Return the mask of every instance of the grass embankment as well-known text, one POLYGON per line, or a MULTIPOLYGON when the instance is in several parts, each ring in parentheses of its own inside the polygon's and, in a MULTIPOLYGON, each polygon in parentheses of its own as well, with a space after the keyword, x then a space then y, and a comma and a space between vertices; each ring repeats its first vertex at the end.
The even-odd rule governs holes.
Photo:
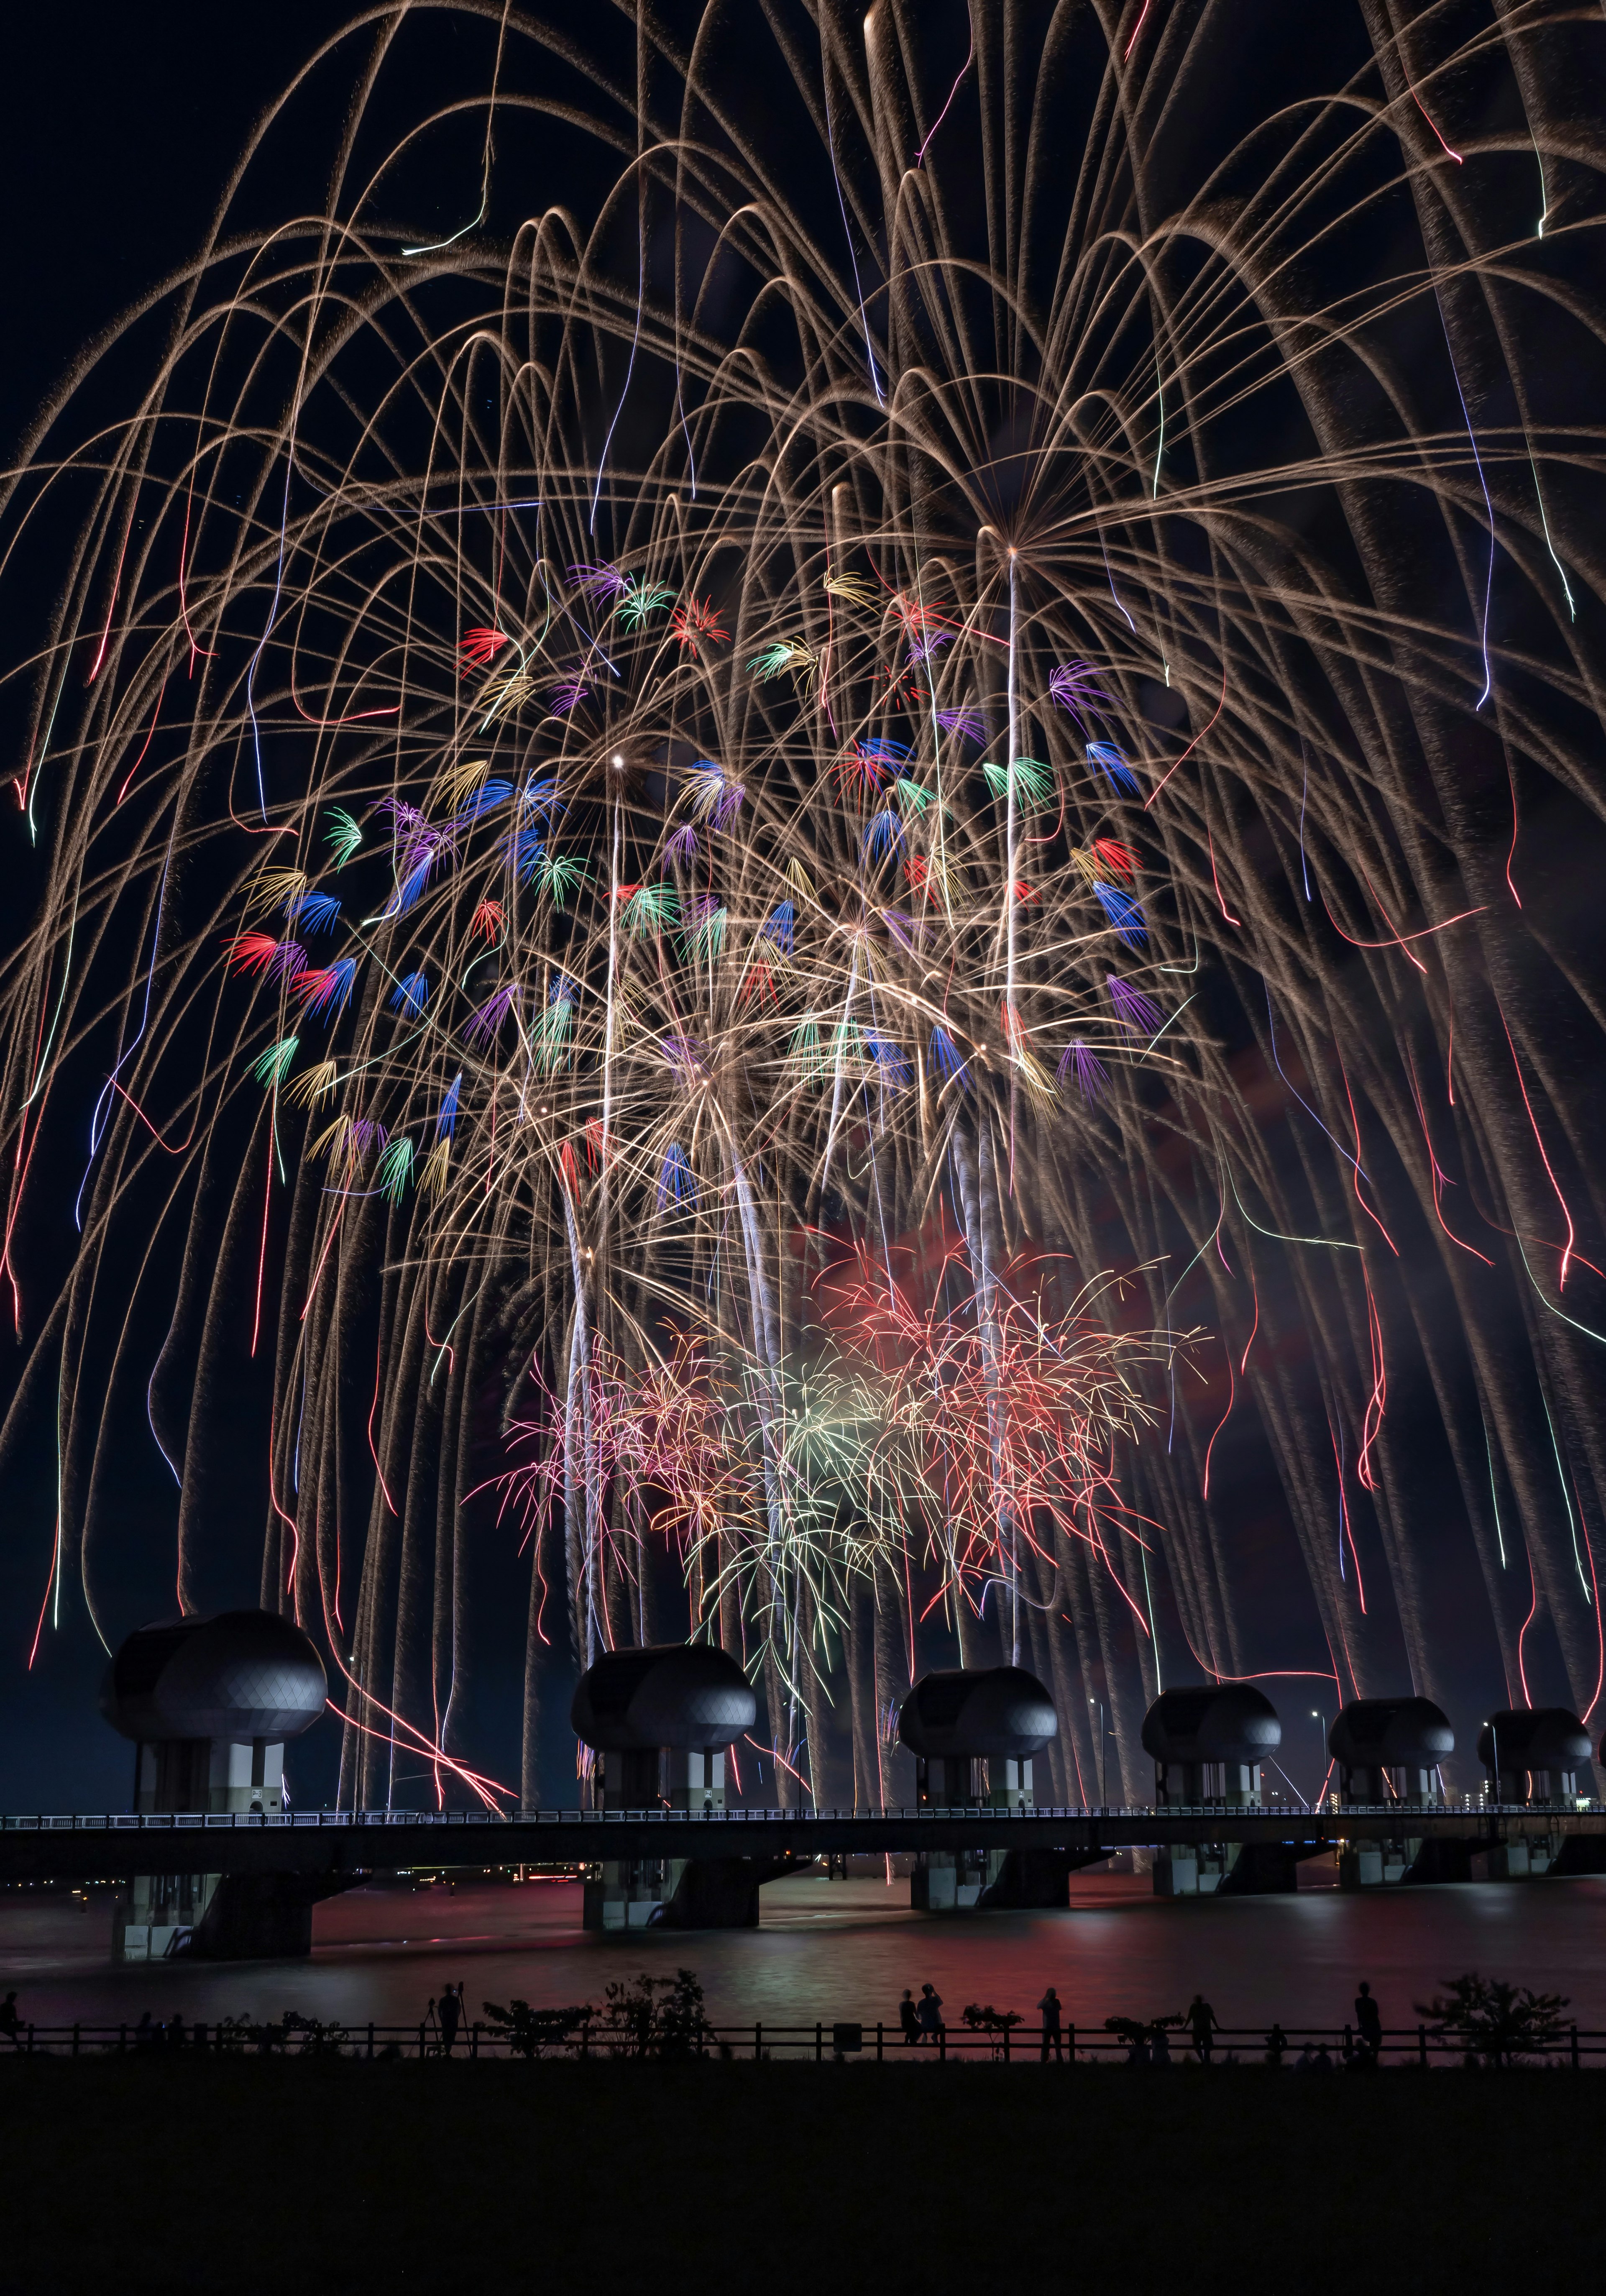
POLYGON ((0 2061, 0 2152, 5 2193, 0 2291, 116 2290, 118 2296, 256 2296, 256 2292, 470 2291, 488 2287, 750 2290, 1063 2287, 1108 2271, 1126 2288, 1475 2290, 1601 2265, 1600 2165, 1606 2144, 1606 2079, 1561 2072, 1304 2077, 1289 2072, 848 2065, 62 2062, 0 2061))

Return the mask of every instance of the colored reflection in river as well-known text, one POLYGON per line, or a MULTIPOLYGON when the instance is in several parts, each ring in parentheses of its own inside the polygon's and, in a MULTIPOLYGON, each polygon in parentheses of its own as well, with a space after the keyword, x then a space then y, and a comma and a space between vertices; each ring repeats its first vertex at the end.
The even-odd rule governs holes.
POLYGON ((912 1913, 905 1878, 797 1876, 766 1887, 759 1931, 594 1937, 582 1932, 578 1884, 470 1878, 419 1888, 405 1882, 353 1891, 318 1907, 309 1961, 110 1966, 110 1894, 88 1900, 9 1893, 0 1900, 0 1977, 18 1989, 21 2015, 41 2024, 162 2017, 276 2016, 286 2008, 349 2024, 414 2022, 446 1983, 463 1981, 471 2015, 486 1998, 554 2005, 599 1999, 610 1978, 688 1964, 699 1973, 716 2021, 776 2026, 854 2017, 894 2025, 902 1988, 934 1982, 952 2022, 969 2000, 1033 2015, 1046 1984, 1056 1986, 1069 2020, 1086 2027, 1114 2013, 1147 2018, 1178 2009, 1202 1989, 1225 2027, 1342 2024, 1362 1976, 1372 1981, 1388 2025, 1404 2024, 1446 1979, 1470 1968, 1569 1997, 1579 2026, 1606 2030, 1606 1879, 1340 1893, 1308 1870, 1297 1894, 1230 1900, 1157 1901, 1146 1875, 1073 1876, 1070 1911, 936 1917, 912 1913))

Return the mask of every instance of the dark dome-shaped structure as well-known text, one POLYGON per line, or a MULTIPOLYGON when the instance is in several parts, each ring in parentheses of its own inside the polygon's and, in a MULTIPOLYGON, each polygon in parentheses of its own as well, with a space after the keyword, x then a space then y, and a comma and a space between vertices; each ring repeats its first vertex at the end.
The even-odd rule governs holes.
POLYGON ((272 1612, 251 1610, 158 1621, 135 1630, 119 1648, 105 1676, 100 1702, 104 1718, 126 1737, 145 1744, 202 1739, 278 1742, 304 1731, 324 1713, 328 1693, 324 1666, 311 1640, 294 1622, 272 1612))
POLYGON ((1477 1744, 1478 1756, 1487 1767, 1508 1771, 1521 1769, 1572 1771, 1591 1759, 1592 1743, 1581 1720, 1568 1709, 1550 1709, 1504 1710, 1491 1716, 1480 1729, 1477 1744))
POLYGON ((1435 1702, 1421 1696, 1356 1700, 1340 1709, 1329 1732, 1329 1751, 1340 1765, 1356 1769, 1433 1769, 1454 1751, 1454 1734, 1447 1718, 1435 1702))
POLYGON ((581 1677, 571 1705, 570 1724, 582 1742, 603 1752, 646 1751, 656 1749, 711 1751, 730 1746, 757 1718, 756 1695, 733 1657, 712 1644, 695 1644, 615 1651, 600 1656, 581 1677))
POLYGON ((1250 1685, 1231 1684, 1163 1692, 1145 1715, 1141 1744, 1156 1761, 1168 1764, 1258 1763, 1281 1743, 1281 1723, 1268 1698, 1250 1685))
POLYGON ((1048 1693, 1037 1678, 1020 1667, 1004 1666, 993 1669, 936 1671, 922 1677, 905 1696, 899 1714, 899 1738, 905 1745, 921 1758, 1027 1759, 1058 1734, 1058 1717, 1048 1693))

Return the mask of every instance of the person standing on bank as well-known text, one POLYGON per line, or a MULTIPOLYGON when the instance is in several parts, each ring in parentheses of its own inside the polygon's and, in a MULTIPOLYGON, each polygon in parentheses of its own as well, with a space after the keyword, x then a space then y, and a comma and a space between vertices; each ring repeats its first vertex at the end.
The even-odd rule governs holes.
POLYGON ((448 1984, 444 1989, 439 2001, 438 2013, 440 2025, 442 2054, 449 2055, 453 2049, 462 2013, 461 1988, 448 1984))
POLYGON ((921 2027, 911 1989, 905 1988, 899 2006, 899 2022, 905 2045, 917 2046, 921 2039, 921 2027))
POLYGON ((1379 2005, 1372 1997, 1369 1982, 1362 1980, 1354 2005, 1356 2022, 1361 2041, 1375 2060, 1380 2055, 1382 2044, 1382 2031, 1379 2005))
POLYGON ((1050 1984, 1038 2005, 1042 2023, 1041 2062, 1048 2062, 1052 2043, 1055 2061, 1064 2062, 1061 2027, 1061 2005, 1054 1988, 1050 1984))
POLYGON ((922 1983, 921 1998, 916 2012, 922 2039, 936 2042, 945 2028, 940 2014, 942 2001, 931 1983, 922 1983))
POLYGON ((1213 2034, 1220 2029, 1210 2005, 1203 1999, 1202 1993, 1196 1993, 1186 2014, 1186 2021, 1190 2028, 1193 2045, 1201 2063, 1208 2065, 1210 2060, 1213 2034))

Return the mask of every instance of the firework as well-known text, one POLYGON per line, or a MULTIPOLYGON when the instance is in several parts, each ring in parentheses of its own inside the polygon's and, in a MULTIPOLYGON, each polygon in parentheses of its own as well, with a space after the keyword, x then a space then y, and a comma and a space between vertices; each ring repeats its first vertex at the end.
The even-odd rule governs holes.
MULTIPOLYGON (((1520 361, 1525 300, 1545 301, 1528 226, 1470 220, 1506 144, 1545 162, 1558 136, 1528 43, 1520 134, 1427 133, 1464 58, 1383 40, 1304 126, 1216 127, 1209 39, 1181 11, 1137 46, 1112 4, 1045 29, 1041 57, 946 77, 924 17, 820 18, 820 45, 781 53, 755 22, 695 70, 656 54, 673 102, 624 131, 645 152, 586 228, 401 246, 369 212, 340 217, 341 283, 274 239, 241 277, 222 226, 167 363, 121 426, 32 472, 92 503, 48 647, 17 797, 49 860, 48 899, 7 988, 7 1266, 18 1331, 60 1380, 61 1526, 41 1568, 47 1620, 97 1604, 90 1527, 109 1496, 100 1434, 127 1390, 179 1465, 178 1591, 193 1600, 205 1544, 210 1367, 244 1350, 272 1382, 263 1588, 323 1635, 350 1693, 342 1793, 383 1799, 397 1735, 454 1749, 455 1667, 478 1616, 471 1492, 502 1480, 504 1532, 528 1534, 526 1793, 534 1792, 545 1651, 713 1631, 762 1673, 776 1759, 829 1800, 886 1798, 878 1715, 928 1648, 1030 1660, 1061 1693, 1061 1796, 1072 1798, 1086 1678, 1108 1684, 1125 1759, 1164 1668, 1247 1668, 1222 1471, 1235 1441, 1267 1440, 1284 1486, 1300 1658, 1353 1688, 1388 1689, 1397 1640, 1436 1693, 1443 1662, 1387 1376, 1404 1353, 1430 1373, 1513 1692, 1540 1599, 1577 1704, 1600 1693, 1597 1273, 1578 1244, 1587 1130, 1558 1111, 1535 999, 1494 992, 1548 964, 1487 824, 1544 774, 1590 807, 1590 672, 1569 613, 1594 586, 1565 505, 1584 448, 1467 397, 1463 380, 1520 361), (84 1164, 60 1306, 31 1294, 15 1243, 38 1178, 72 1141, 84 1164), (864 133, 773 164, 746 134, 717 157, 696 122, 799 96, 820 122, 848 108, 864 133), (1002 100, 1037 108, 988 202, 961 201, 1002 100), (1496 534, 1537 634, 1508 642, 1490 607, 1496 534), (1356 222, 1386 185, 1416 236, 1384 263, 1356 222), (756 283, 713 291, 685 235, 718 237, 756 283), (518 1462, 486 1478, 471 1431, 488 1393, 518 1462), (1397 383, 1400 312, 1444 348, 1397 383), (1414 1273, 1445 1271, 1459 1328, 1429 1322, 1414 1273), (1536 1324, 1514 1357, 1480 1284, 1536 1324), (851 1257, 851 1314, 820 1288, 851 1257)), ((498 103, 552 61, 537 34, 510 29, 498 103)), ((26 569, 37 489, 12 488, 9 564, 26 569)), ((622 131, 600 96, 595 151, 622 131)))

